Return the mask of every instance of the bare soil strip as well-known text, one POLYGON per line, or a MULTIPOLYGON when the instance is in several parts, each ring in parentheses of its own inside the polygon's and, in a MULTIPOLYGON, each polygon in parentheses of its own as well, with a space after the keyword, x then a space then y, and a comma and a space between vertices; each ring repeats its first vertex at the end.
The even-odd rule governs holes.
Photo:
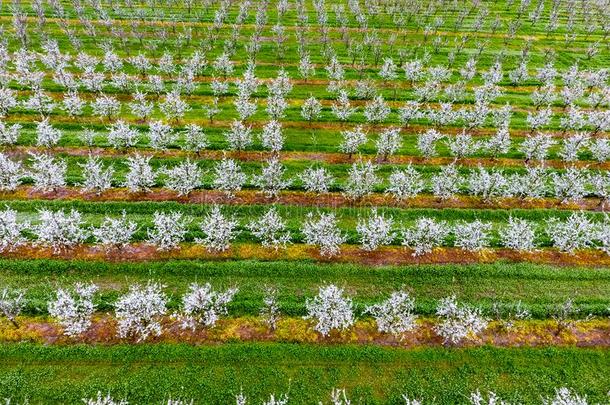
MULTIPOLYGON (((443 339, 432 330, 435 324, 432 319, 422 319, 418 321, 418 327, 415 331, 396 336, 378 332, 374 320, 360 320, 351 328, 345 331, 334 331, 326 338, 313 330, 311 323, 299 318, 284 318, 279 321, 275 331, 271 331, 260 319, 252 317, 229 318, 219 320, 216 326, 210 329, 185 330, 180 327, 179 322, 168 317, 163 320, 163 332, 161 336, 151 338, 151 342, 159 343, 220 344, 232 341, 267 342, 277 341, 299 343, 348 344, 370 344, 400 347, 405 349, 427 346, 443 346, 443 339)), ((607 319, 581 321, 573 328, 560 330, 555 322, 550 320, 540 320, 517 321, 512 328, 507 329, 498 321, 491 322, 488 328, 479 336, 473 339, 464 341, 460 346, 473 346, 490 345, 504 347, 569 346, 586 347, 610 347, 610 323, 607 319)), ((21 318, 19 328, 15 328, 7 322, 0 326, 0 341, 23 341, 27 340, 47 344, 119 344, 131 341, 116 337, 116 319, 107 315, 98 315, 89 330, 80 337, 70 338, 64 336, 60 326, 43 318, 21 318)))
MULTIPOLYGON (((525 168, 524 160, 515 158, 468 158, 438 157, 426 158, 421 156, 401 155, 390 156, 386 159, 382 159, 375 155, 367 154, 354 155, 350 158, 347 154, 335 152, 324 152, 288 151, 280 152, 275 155, 268 151, 236 151, 206 150, 198 154, 176 149, 160 151, 147 148, 130 148, 124 151, 108 148, 97 147, 93 148, 79 147, 53 147, 52 152, 63 155, 88 157, 89 155, 112 158, 124 158, 129 155, 138 153, 153 156, 157 158, 184 158, 188 157, 194 160, 220 160, 224 158, 228 158, 251 162, 262 162, 276 155, 282 161, 313 161, 331 164, 351 164, 359 160, 371 160, 380 165, 391 165, 442 166, 454 163, 464 167, 525 168)), ((573 167, 585 169, 610 170, 610 161, 605 162, 587 161, 583 160, 570 162, 554 159, 544 161, 545 168, 562 169, 573 167)), ((49 149, 33 146, 19 146, 3 151, 8 157, 26 159, 29 153, 47 153, 49 149)))
POLYGON ((104 202, 159 202, 172 201, 184 204, 219 204, 236 206, 274 204, 308 207, 333 208, 348 207, 392 207, 406 209, 410 208, 497 209, 548 209, 571 210, 602 211, 608 208, 599 198, 588 198, 575 202, 564 202, 556 198, 523 199, 511 197, 494 198, 487 201, 480 197, 464 195, 445 200, 441 200, 431 195, 420 195, 416 197, 399 201, 390 195, 375 193, 356 200, 353 200, 338 192, 332 192, 320 195, 299 191, 283 191, 275 198, 269 198, 259 191, 247 190, 238 191, 232 199, 220 190, 196 190, 185 196, 179 196, 177 192, 163 188, 156 188, 149 192, 133 193, 125 188, 113 188, 98 194, 91 192, 83 192, 82 188, 70 187, 62 188, 49 192, 38 191, 30 186, 22 186, 12 192, 0 192, 0 200, 50 200, 104 202))
POLYGON ((329 258, 321 256, 315 247, 301 244, 290 245, 285 249, 274 250, 265 248, 260 245, 251 243, 235 244, 225 252, 209 252, 201 245, 185 243, 180 248, 169 251, 159 251, 154 246, 144 243, 134 243, 122 249, 105 249, 101 246, 85 244, 64 251, 56 252, 49 248, 35 245, 25 245, 0 255, 5 258, 83 260, 121 262, 138 262, 154 260, 260 260, 265 261, 290 260, 311 260, 323 263, 354 263, 373 266, 390 265, 443 264, 460 264, 491 263, 500 261, 513 262, 522 262, 563 266, 597 267, 610 266, 610 256, 601 251, 590 249, 578 251, 573 254, 564 253, 552 248, 545 248, 529 252, 523 252, 502 248, 485 249, 478 252, 472 252, 453 247, 437 248, 430 253, 414 257, 411 250, 397 246, 386 246, 372 252, 366 251, 355 245, 344 245, 338 255, 329 258))

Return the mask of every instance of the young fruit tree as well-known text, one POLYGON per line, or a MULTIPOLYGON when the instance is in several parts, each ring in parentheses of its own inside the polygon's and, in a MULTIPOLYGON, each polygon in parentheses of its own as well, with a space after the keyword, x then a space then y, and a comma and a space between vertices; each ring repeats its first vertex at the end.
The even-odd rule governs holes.
POLYGON ((334 178, 333 177, 326 168, 322 167, 317 168, 311 167, 304 170, 298 177, 303 184, 304 189, 308 192, 319 194, 327 193, 334 182, 334 178))
POLYGON ((39 211, 39 222, 32 227, 33 232, 37 238, 37 244, 51 248, 54 253, 59 253, 67 249, 72 248, 81 243, 87 238, 88 232, 83 226, 82 216, 79 212, 73 209, 68 213, 62 210, 54 211, 44 209, 39 211))
POLYGON ((93 302, 93 296, 99 288, 94 284, 85 284, 79 282, 75 284, 73 291, 61 288, 57 290, 55 299, 48 304, 48 310, 50 315, 58 319, 60 324, 63 328, 64 334, 70 337, 76 337, 81 335, 89 329, 92 323, 91 319, 95 310, 95 305, 93 302))
POLYGON ((120 338, 132 337, 138 342, 144 341, 150 336, 160 336, 162 329, 160 321, 167 311, 167 306, 168 297, 163 291, 163 286, 156 283, 149 282, 144 286, 139 284, 131 285, 128 292, 119 298, 115 305, 115 314, 118 324, 118 329, 117 333, 120 338))
POLYGON ((148 237, 147 242, 155 246, 160 251, 165 251, 178 248, 179 244, 183 241, 188 230, 187 228, 190 220, 183 218, 182 213, 177 211, 166 213, 156 211, 153 216, 153 228, 147 229, 148 237))
POLYGON ((214 205, 209 213, 204 218, 200 225, 201 230, 204 234, 204 238, 197 238, 194 242, 204 245, 208 251, 215 252, 221 252, 229 249, 231 241, 237 236, 238 232, 236 229, 238 222, 234 217, 225 216, 221 211, 219 205, 214 205))
POLYGON ((20 315, 26 304, 25 293, 20 290, 12 290, 8 288, 4 288, 0 294, 0 314, 9 320, 15 328, 19 328, 19 324, 16 318, 20 315))
POLYGON ((199 168, 196 162, 191 162, 191 160, 187 158, 186 160, 181 162, 176 166, 172 168, 163 168, 160 172, 165 175, 165 186, 168 188, 177 192, 179 196, 188 196, 193 190, 202 186, 203 184, 202 178, 204 174, 203 170, 199 168))
POLYGON ((125 211, 123 211, 121 216, 117 218, 106 216, 100 226, 91 228, 91 233, 96 242, 101 245, 109 251, 114 250, 119 250, 123 249, 129 244, 138 228, 137 222, 127 220, 125 211))
POLYGON ((378 214, 376 209, 373 209, 370 216, 366 219, 359 218, 356 229, 360 239, 363 249, 367 251, 375 251, 379 246, 391 244, 395 237, 395 233, 393 230, 394 221, 391 216, 387 217, 382 213, 378 214))
POLYGON ((351 298, 344 296, 344 290, 332 284, 320 287, 318 295, 311 299, 306 300, 306 305, 307 314, 304 319, 310 319, 315 321, 314 329, 324 336, 328 336, 332 330, 344 330, 352 326, 355 322, 353 306, 351 298))
POLYGON ((337 220, 334 213, 320 213, 316 220, 313 215, 310 211, 307 215, 302 227, 302 232, 305 237, 305 243, 311 245, 320 247, 320 255, 330 257, 340 254, 340 245, 346 241, 347 237, 343 235, 337 224, 337 220))
POLYGON ((371 314, 376 320, 378 330, 384 333, 388 333, 398 337, 406 332, 414 330, 417 326, 416 321, 418 317, 414 314, 415 304, 415 300, 410 296, 408 292, 402 291, 394 291, 388 299, 380 303, 366 307, 365 312, 371 314))
POLYGON ((481 332, 487 328, 488 322, 482 315, 480 309, 463 304, 458 304, 455 296, 451 296, 445 298, 440 301, 436 309, 436 314, 440 317, 440 321, 434 328, 436 332, 444 339, 444 343, 454 345, 458 344, 465 339, 474 339, 481 332))
POLYGON ((412 256, 420 256, 427 253, 431 253, 434 248, 442 246, 450 232, 450 228, 445 221, 438 221, 432 218, 423 217, 418 219, 412 227, 406 228, 402 231, 402 245, 413 250, 412 256))
POLYGON ((260 240, 263 247, 276 249, 276 251, 283 247, 284 249, 287 244, 291 242, 291 234, 286 228, 286 224, 283 218, 280 216, 275 207, 271 207, 267 212, 262 215, 259 219, 251 221, 247 226, 250 231, 256 238, 260 240))
POLYGON ((209 283, 202 285, 194 283, 189 286, 189 290, 185 294, 182 299, 183 304, 181 312, 178 316, 182 329, 190 329, 194 331, 199 327, 209 328, 214 326, 221 316, 228 314, 227 306, 232 300, 234 296, 239 290, 236 288, 230 288, 225 291, 215 291, 209 283))
POLYGON ((217 189, 223 191, 228 198, 234 198, 235 192, 240 191, 247 179, 247 175, 242 170, 240 165, 235 160, 224 158, 215 165, 214 170, 213 187, 217 189))
POLYGON ((5 252, 10 252, 22 245, 26 244, 28 239, 22 234, 30 228, 29 222, 23 221, 18 221, 18 212, 8 207, 7 206, 4 210, 0 211, 0 253, 5 252))

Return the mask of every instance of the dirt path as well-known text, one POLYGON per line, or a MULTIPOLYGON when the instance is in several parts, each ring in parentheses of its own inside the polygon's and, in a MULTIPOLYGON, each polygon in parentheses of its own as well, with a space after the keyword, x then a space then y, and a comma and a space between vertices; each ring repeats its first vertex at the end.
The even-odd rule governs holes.
POLYGON ((178 249, 167 251, 157 251, 154 246, 143 243, 134 243, 121 250, 105 250, 102 246, 84 244, 62 252, 54 252, 49 248, 28 245, 20 247, 11 252, 5 252, 0 255, 7 258, 37 259, 86 260, 120 262, 138 262, 154 260, 265 260, 311 260, 328 263, 354 263, 374 266, 387 265, 452 264, 491 263, 501 261, 546 264, 561 266, 586 266, 593 267, 610 266, 610 256, 601 251, 589 249, 579 251, 573 254, 563 253, 551 248, 545 248, 530 252, 521 252, 503 248, 485 249, 479 252, 471 252, 451 247, 434 249, 431 253, 416 257, 412 255, 412 251, 405 248, 396 246, 382 247, 372 252, 364 251, 360 247, 352 245, 343 245, 340 254, 331 258, 321 256, 315 247, 299 244, 290 245, 285 249, 276 250, 264 248, 260 245, 251 243, 236 244, 226 251, 219 253, 208 252, 202 245, 184 244, 178 249))
POLYGON ((398 201, 390 195, 375 193, 357 200, 351 200, 338 191, 319 195, 301 191, 282 191, 277 198, 269 198, 259 191, 247 190, 236 192, 234 199, 217 190, 195 190, 187 196, 178 196, 177 192, 168 189, 158 188, 146 193, 132 193, 124 188, 113 188, 99 194, 84 192, 80 188, 72 187, 61 188, 53 192, 43 192, 34 190, 32 186, 22 186, 13 192, 0 192, 0 200, 53 200, 99 202, 156 202, 173 201, 185 204, 223 204, 232 206, 275 204, 296 206, 337 208, 342 207, 371 207, 426 208, 441 209, 445 208, 462 209, 549 209, 601 211, 603 207, 598 198, 588 198, 575 202, 562 203, 558 198, 523 199, 511 197, 494 198, 488 201, 478 197, 464 195, 445 200, 441 200, 431 195, 422 195, 402 201, 398 201))

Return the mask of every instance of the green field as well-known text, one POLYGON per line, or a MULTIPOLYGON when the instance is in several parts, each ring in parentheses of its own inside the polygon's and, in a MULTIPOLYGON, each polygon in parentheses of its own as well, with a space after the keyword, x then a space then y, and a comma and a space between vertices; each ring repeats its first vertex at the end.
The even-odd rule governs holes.
POLYGON ((149 404, 235 404, 241 392, 251 404, 413 404, 477 404, 471 393, 492 394, 485 404, 606 404, 610 399, 610 63, 610 4, 606 1, 550 0, 242 0, 158 1, 26 0, 0 3, 0 396, 9 404, 149 404), (229 158, 240 170, 218 169, 229 158), (330 397, 335 389, 345 389, 343 400, 330 397), (569 388, 568 399, 558 401, 560 388, 569 388), (456 177, 444 174, 454 164, 456 177), (437 221, 419 227, 425 217, 437 221), (136 163, 137 154, 151 160, 136 163))

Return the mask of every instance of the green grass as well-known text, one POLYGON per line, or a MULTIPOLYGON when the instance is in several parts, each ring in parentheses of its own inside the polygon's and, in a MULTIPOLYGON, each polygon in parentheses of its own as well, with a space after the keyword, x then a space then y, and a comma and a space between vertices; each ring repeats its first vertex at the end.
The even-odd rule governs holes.
POLYGON ((329 400, 330 392, 335 387, 345 388, 353 402, 365 404, 400 404, 402 394, 424 399, 426 403, 466 403, 470 392, 492 390, 508 401, 522 403, 540 403, 541 398, 554 394, 555 387, 567 386, 588 397, 590 403, 606 400, 607 382, 602 376, 610 374, 610 358, 607 350, 567 348, 525 349, 502 349, 486 347, 471 349, 428 348, 409 350, 373 347, 273 344, 229 344, 217 347, 176 345, 86 346, 40 346, 29 344, 0 345, 0 396, 16 399, 28 398, 31 404, 79 403, 81 398, 95 396, 96 391, 109 392, 116 398, 126 398, 133 404, 160 404, 169 397, 195 400, 198 404, 228 404, 242 390, 252 403, 260 403, 271 394, 289 393, 290 404, 310 404, 329 400))
POLYGON ((393 291, 403 288, 415 296, 417 313, 432 315, 439 299, 454 294, 462 301, 482 307, 489 313, 493 302, 513 304, 520 300, 536 318, 549 317, 555 305, 571 297, 581 311, 579 316, 594 315, 607 316, 610 305, 610 269, 569 268, 540 265, 503 263, 467 265, 439 265, 371 267, 345 264, 317 264, 305 262, 263 262, 251 261, 229 262, 181 261, 137 263, 115 263, 51 260, 0 260, 0 285, 27 290, 28 304, 25 313, 36 314, 46 312, 46 301, 52 297, 56 288, 69 286, 78 281, 95 283, 101 287, 96 299, 100 311, 112 311, 112 302, 133 283, 146 283, 149 279, 161 282, 171 296, 170 307, 178 308, 181 297, 191 282, 209 282, 216 288, 239 287, 239 292, 230 306, 230 315, 235 316, 258 314, 262 304, 265 286, 276 286, 280 307, 284 314, 298 316, 305 314, 304 301, 317 293, 317 288, 326 283, 333 283, 345 288, 347 294, 352 295, 359 312, 366 306, 384 299, 393 291))

